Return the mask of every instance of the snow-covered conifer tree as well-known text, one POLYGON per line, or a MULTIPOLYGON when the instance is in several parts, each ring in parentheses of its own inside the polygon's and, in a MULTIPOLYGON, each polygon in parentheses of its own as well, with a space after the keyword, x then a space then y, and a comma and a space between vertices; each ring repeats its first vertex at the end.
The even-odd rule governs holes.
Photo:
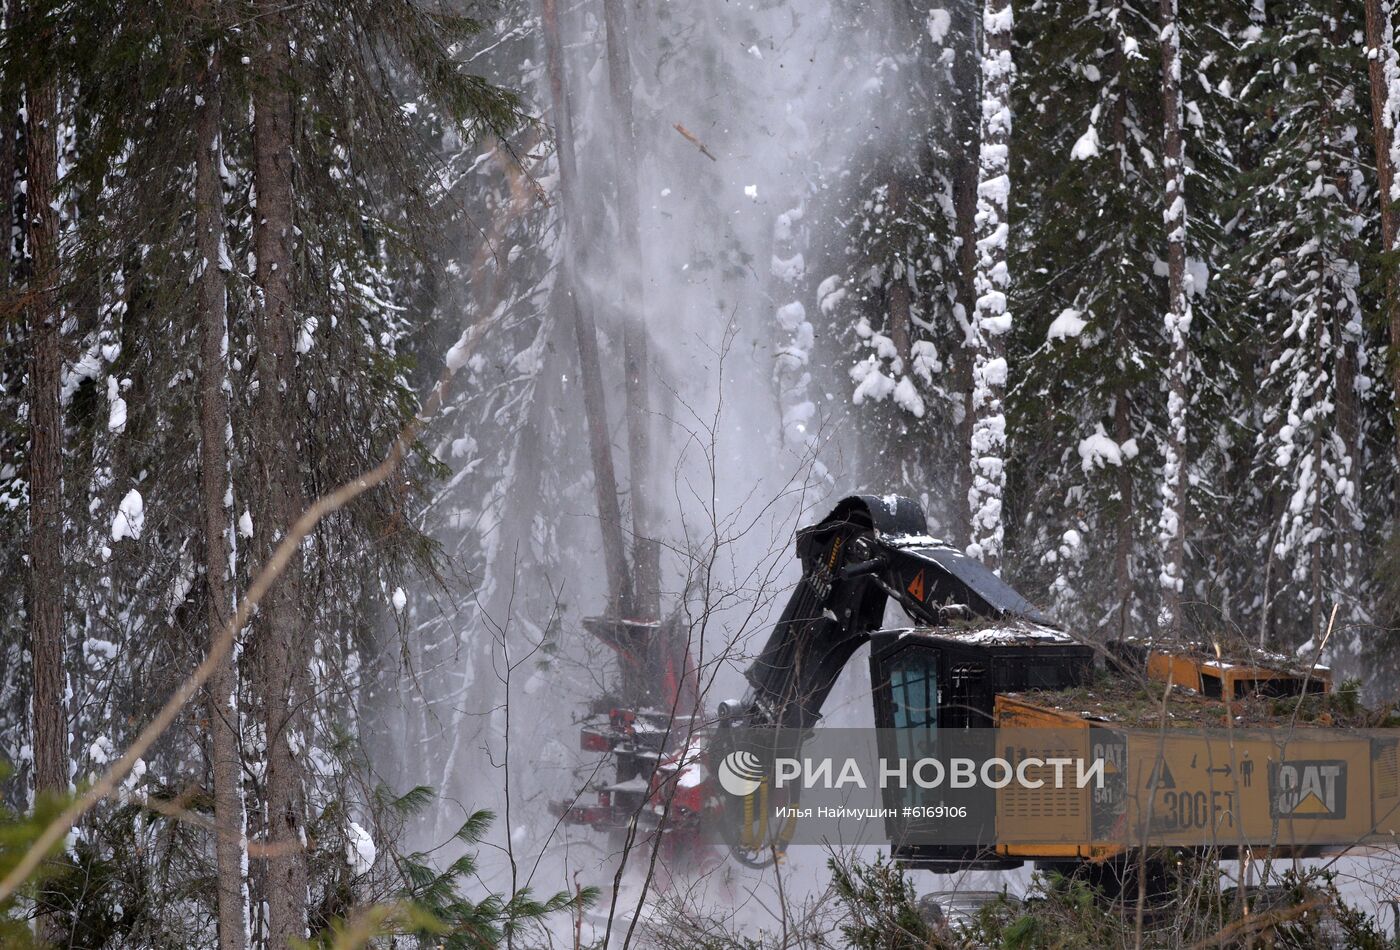
MULTIPOLYGON (((826 276, 817 284, 818 321, 849 348, 845 351, 865 477, 872 483, 920 498, 935 530, 953 540, 963 534, 966 498, 956 498, 965 471, 967 447, 962 427, 966 396, 952 374, 953 361, 964 354, 967 330, 959 247, 954 238, 954 182, 967 138, 963 125, 978 93, 956 82, 957 61, 972 57, 971 17, 963 10, 906 8, 894 3, 880 41, 895 54, 877 60, 871 78, 853 77, 851 97, 869 102, 852 116, 865 124, 859 147, 839 171, 843 186, 837 200, 819 205, 817 217, 844 225, 819 264, 826 276), (873 127, 866 117, 894 93, 899 97, 895 117, 873 127), (916 145, 890 148, 889 137, 916 145)), ((864 4, 851 4, 843 23, 853 30, 868 11, 864 4)))
POLYGON ((1156 12, 1152 3, 1124 1, 1084 11, 1076 7, 1042 5, 1026 10, 1021 22, 1038 41, 1029 45, 1018 68, 1028 81, 1018 84, 1018 206, 1025 222, 1012 245, 1019 275, 1016 300, 1024 316, 1013 339, 1022 381, 1008 402, 1014 427, 1025 436, 1020 456, 1034 476, 1011 487, 1026 498, 1021 576, 1040 577, 1064 620, 1118 635, 1144 616, 1144 602, 1156 599, 1143 581, 1150 571, 1155 581, 1157 559, 1150 554, 1156 475, 1143 455, 1159 416, 1160 325, 1147 315, 1158 309, 1164 286, 1154 267, 1160 254, 1161 214, 1141 197, 1157 187, 1160 74, 1153 52, 1156 12), (1047 267, 1044 262, 1072 256, 1073 267, 1047 267))
POLYGON ((1272 556, 1279 566, 1261 627, 1267 638, 1286 645, 1320 642, 1332 606, 1341 605, 1341 629, 1329 648, 1348 653, 1361 647, 1354 623, 1365 615, 1358 550, 1367 524, 1359 495, 1368 478, 1365 409, 1373 394, 1370 371, 1378 361, 1363 319, 1363 277, 1359 263, 1367 221, 1361 211, 1370 185, 1361 160, 1359 134, 1365 120, 1361 48, 1350 41, 1361 29, 1360 9, 1339 20, 1328 3, 1305 3, 1281 10, 1255 34, 1254 51, 1269 64, 1255 75, 1247 92, 1258 98, 1254 134, 1262 145, 1246 211, 1254 235, 1241 261, 1249 283, 1249 304, 1268 340, 1263 355, 1257 481, 1270 487, 1272 556))

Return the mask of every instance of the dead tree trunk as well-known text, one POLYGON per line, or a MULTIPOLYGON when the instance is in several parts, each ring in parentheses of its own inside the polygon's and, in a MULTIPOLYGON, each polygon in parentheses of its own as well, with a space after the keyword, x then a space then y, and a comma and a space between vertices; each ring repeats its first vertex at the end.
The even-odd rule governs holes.
POLYGON ((633 613, 637 619, 652 620, 660 618, 660 539, 655 535, 658 522, 652 485, 651 405, 649 389, 649 348, 638 188, 638 153, 633 104, 632 73, 626 9, 622 0, 604 0, 610 87, 613 108, 617 203, 621 234, 620 284, 623 300, 623 337, 629 460, 629 480, 633 534, 633 613))
POLYGON ((60 324, 57 189, 57 95, 53 81, 45 79, 27 88, 26 231, 30 262, 27 315, 30 336, 29 395, 29 606, 33 683, 32 691, 34 778, 36 791, 63 792, 68 788, 67 731, 63 674, 62 439, 60 324))
MULTIPOLYGON (((1365 30, 1373 119, 1373 138, 1378 175, 1382 249, 1385 254, 1400 253, 1400 238, 1395 203, 1400 196, 1396 190, 1396 177, 1400 172, 1400 142, 1397 138, 1397 119, 1400 113, 1400 54, 1395 43, 1393 0, 1365 0, 1365 30)), ((1386 269, 1385 304, 1390 343, 1389 372, 1397 422, 1395 429, 1397 461, 1400 461, 1400 275, 1393 260, 1386 269)), ((1400 483, 1395 493, 1400 500, 1400 483)))
MULTIPOLYGON (((294 335, 292 109, 290 86, 289 27, 280 3, 264 0, 257 6, 262 34, 254 71, 253 173, 257 200, 254 235, 257 286, 261 299, 256 315, 256 375, 258 387, 253 407, 257 470, 253 479, 257 559, 264 563, 305 505, 298 469, 293 344, 294 335)), ((307 873, 302 838, 305 808, 302 769, 288 739, 297 726, 292 719, 304 688, 305 654, 300 603, 300 566, 295 559, 268 595, 255 628, 256 674, 266 733, 265 819, 268 850, 264 888, 270 947, 281 950, 305 934, 307 873)))
POLYGON ((595 320, 577 275, 584 258, 582 215, 577 202, 577 169, 556 0, 542 0, 542 18, 559 172, 559 196, 565 228, 559 266, 567 304, 573 322, 580 361, 580 379, 602 538, 604 566, 607 578, 609 614, 628 617, 632 610, 632 591, 628 573, 615 469, 610 443, 595 320))
POLYGON ((1163 505, 1159 528, 1163 560, 1160 579, 1163 593, 1161 625, 1173 638, 1181 632, 1181 603, 1184 584, 1185 527, 1187 494, 1186 438, 1189 360, 1188 338, 1192 316, 1186 293, 1186 209, 1182 112, 1180 42, 1176 0, 1160 0, 1160 40, 1162 64, 1164 123, 1164 218, 1167 234, 1169 305, 1165 320, 1169 346, 1168 383, 1168 414, 1161 493, 1163 505))
MULTIPOLYGON (((219 50, 211 47, 204 77, 199 85, 202 102, 197 112, 195 209, 200 339, 200 469, 208 636, 211 645, 228 624, 234 607, 232 575, 236 544, 230 509, 232 491, 228 446, 230 426, 228 379, 227 272, 230 266, 225 234, 221 168, 221 63, 219 50)), ((221 950, 242 950, 246 945, 246 912, 244 894, 245 827, 242 791, 235 654, 232 650, 213 673, 207 688, 214 806, 218 939, 221 950)), ((194 0, 194 16, 201 21, 210 14, 210 5, 204 0, 194 0)))

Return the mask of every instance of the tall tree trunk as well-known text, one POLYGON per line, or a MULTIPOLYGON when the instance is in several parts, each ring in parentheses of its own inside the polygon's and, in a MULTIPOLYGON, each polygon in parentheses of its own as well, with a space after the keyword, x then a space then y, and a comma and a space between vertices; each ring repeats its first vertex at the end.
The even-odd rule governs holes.
POLYGON ((27 91, 26 230, 30 261, 27 314, 30 337, 29 454, 30 528, 28 573, 29 583, 30 643, 33 666, 33 747, 36 791, 63 792, 68 788, 67 741, 63 670, 62 439, 59 270, 58 266, 57 157, 56 149, 57 95, 51 79, 32 84, 27 91))
MULTIPOLYGON (((292 109, 288 24, 280 2, 263 0, 256 7, 263 35, 254 74, 253 177, 257 200, 254 235, 257 286, 261 299, 257 312, 257 392, 253 408, 257 471, 253 479, 257 558, 265 563, 277 541, 306 506, 299 474, 296 428, 294 339, 292 109)), ((307 872, 302 840, 305 804, 301 765, 288 740, 298 726, 292 720, 304 688, 305 656, 300 600, 300 566, 295 558, 262 604, 256 630, 257 674, 267 741, 265 809, 269 853, 263 884, 271 948, 282 950, 306 932, 307 872)))
MULTIPOLYGON (((1323 635, 1322 621, 1325 611, 1322 603, 1324 578, 1323 565, 1323 488, 1320 483, 1326 442, 1323 426, 1318 423, 1313 423, 1310 448, 1313 480, 1310 520, 1311 539, 1308 543, 1309 573, 1309 637, 1315 651, 1320 647, 1323 635)), ((1318 354, 1321 372, 1325 373, 1333 367, 1327 367, 1323 355, 1323 340, 1330 333, 1323 331, 1323 314, 1313 311, 1311 341, 1314 353, 1318 354)), ((1324 257, 1319 253, 1320 260, 1324 257)))
POLYGON ((564 60, 556 0, 542 0, 542 19, 560 179, 559 192, 565 226, 560 267, 580 358, 580 379, 600 523, 610 614, 627 617, 632 612, 632 588, 629 580, 615 470, 610 442, 594 314, 576 274, 584 258, 584 237, 577 190, 577 172, 570 106, 564 72, 564 60))
MULTIPOLYGON (((789 208, 775 217, 771 232, 772 240, 769 256, 770 297, 776 304, 772 329, 774 348, 772 377, 777 394, 782 443, 785 448, 804 453, 803 461, 819 465, 815 458, 814 407, 809 397, 810 373, 808 369, 813 329, 801 299, 804 295, 805 268, 803 220, 805 213, 802 193, 794 192, 784 203, 789 208)), ((822 291, 828 287, 824 284, 818 290, 818 306, 823 307, 822 291)), ((828 293, 836 292, 833 284, 828 293)))
MULTIPOLYGON (((1116 637, 1123 638, 1127 636, 1134 598, 1132 563, 1135 518, 1133 473, 1129 459, 1125 455, 1116 473, 1119 497, 1114 560, 1114 579, 1119 602, 1117 607, 1118 619, 1116 637)), ((1115 94, 1112 113, 1114 154, 1120 179, 1120 187, 1127 188, 1128 134, 1127 111, 1127 57, 1124 43, 1125 35, 1122 23, 1122 4, 1120 0, 1114 5, 1113 22, 1117 25, 1113 58, 1115 94)), ((1120 386, 1114 397, 1114 439, 1120 446, 1132 439, 1130 403, 1126 386, 1120 386)), ((1134 318, 1129 308, 1123 307, 1119 313, 1115 333, 1120 353, 1126 353, 1128 323, 1134 318)))
MULTIPOLYGON (((497 486, 498 507, 496 539, 484 583, 476 597, 481 613, 505 627, 521 617, 541 619, 556 611, 555 591, 527 581, 558 572, 547 551, 537 554, 533 537, 536 516, 549 505, 542 489, 544 473, 561 462, 549 453, 548 433, 554 413, 564 401, 563 392, 575 374, 567 349, 546 344, 524 399, 526 406, 505 471, 511 475, 497 486)), ((434 658, 436 644, 424 642, 418 662, 433 666, 442 663, 453 679, 436 694, 451 696, 449 717, 445 725, 434 703, 422 704, 419 733, 426 738, 442 734, 447 753, 439 755, 436 788, 453 789, 460 780, 461 765, 484 752, 492 755, 503 741, 490 720, 472 714, 473 710, 500 708, 506 686, 498 677, 476 674, 509 662, 503 652, 504 642, 493 636, 471 636, 464 655, 455 644, 445 646, 443 661, 434 658)), ((496 266, 496 256, 513 223, 536 204, 534 181, 500 145, 494 154, 510 193, 509 203, 497 209, 472 258, 467 284, 473 299, 472 310, 478 319, 495 312, 509 294, 511 276, 496 266)), ((545 303, 536 341, 552 341, 558 329, 563 288, 556 283, 545 303)), ((445 836, 456 832, 456 815, 441 813, 436 828, 445 836)), ((534 151, 530 142, 521 151, 534 151)))
MULTIPOLYGON (((898 274, 892 274, 887 285, 890 329, 890 336, 897 354, 903 365, 903 374, 911 374, 912 322, 911 312, 912 298, 908 275, 901 260, 898 274)), ((908 213, 908 197, 904 182, 896 171, 891 177, 888 187, 888 206, 893 219, 902 224, 908 213)))
MULTIPOLYGON (((1358 325, 1348 326, 1349 316, 1345 311, 1345 295, 1340 295, 1333 312, 1333 334, 1335 353, 1336 417, 1337 437, 1343 445, 1343 454, 1339 461, 1342 474, 1355 491, 1360 465, 1359 399, 1356 385, 1359 346, 1358 325)), ((1348 602, 1348 608, 1357 603, 1354 569, 1362 525, 1358 523, 1356 502, 1343 496, 1337 499, 1335 514, 1335 536, 1332 555, 1332 576, 1335 595, 1348 602)), ((1348 620, 1352 612, 1348 609, 1343 615, 1348 620)))
MULTIPOLYGON (((1396 135, 1400 117, 1400 55, 1395 42, 1393 0, 1365 0, 1365 30, 1373 119, 1373 139, 1378 175, 1382 249, 1387 254, 1400 252, 1400 226, 1395 205, 1400 198, 1396 180, 1400 170, 1400 136, 1396 135)), ((1389 372, 1395 411, 1395 451, 1400 462, 1400 276, 1393 262, 1386 270, 1385 301, 1390 343, 1389 372)), ((1400 479, 1396 486, 1396 497, 1400 500, 1400 479)))
MULTIPOLYGON (((198 297, 200 336, 200 478, 205 545, 206 619, 211 645, 231 619, 234 603, 232 570, 236 551, 231 507, 232 491, 228 443, 230 424, 228 381, 227 271, 229 266, 221 179, 221 59, 218 47, 211 47, 206 72, 199 86, 202 102, 197 113, 195 217, 198 255, 198 297)), ((232 650, 211 677, 207 689, 214 803, 218 937, 220 950, 242 950, 247 944, 243 870, 246 850, 235 657, 232 650)), ((194 16, 201 27, 211 11, 208 0, 194 0, 194 16)))
MULTIPOLYGON (((15 252, 13 235, 15 222, 16 204, 15 178, 18 161, 18 112, 17 105, 11 93, 0 91, 0 243, 0 290, 1 294, 10 287, 13 279, 12 264, 15 252)), ((14 20, 13 10, 7 4, 0 30, 9 30, 14 20)))
POLYGON ((969 555, 980 559, 992 570, 999 571, 1002 559, 1006 432, 1003 398, 1007 377, 1004 339, 1013 322, 1006 303, 1010 284, 1008 264, 1009 147, 1012 127, 1011 90, 1014 70, 1011 51, 1012 13, 1011 0, 985 0, 983 23, 982 105, 976 223, 978 238, 976 247, 974 341, 971 377, 972 430, 970 448, 971 485, 968 494, 970 521, 969 555))
MULTIPOLYGON (((1331 337, 1334 356, 1333 361, 1336 436, 1343 448, 1336 461, 1339 472, 1351 488, 1350 493, 1340 493, 1336 500, 1334 514, 1334 540, 1329 575, 1334 599, 1349 602, 1343 619, 1353 619, 1356 591, 1355 557, 1363 526, 1354 490, 1359 476, 1361 452, 1360 402, 1357 381, 1364 332, 1360 310, 1353 306, 1347 289, 1334 277, 1328 284, 1334 291, 1330 296, 1331 337)), ((1343 158, 1336 146, 1324 148, 1322 152, 1334 164, 1332 175, 1334 188, 1345 204, 1348 214, 1361 221, 1362 216, 1349 181, 1349 171, 1362 166, 1360 143, 1336 143, 1352 154, 1343 158)), ((1338 49, 1345 48, 1347 41, 1341 28, 1342 18, 1341 0, 1333 0, 1333 18, 1332 41, 1338 49)), ((1359 260, 1362 254, 1357 242, 1345 237, 1338 254, 1342 260, 1359 260)), ((1329 143, 1334 137, 1332 108, 1328 106, 1325 126, 1329 143)), ((1396 277, 1390 272, 1387 277, 1387 302, 1396 277)), ((1383 198, 1382 211, 1390 211, 1383 198)))
POLYGON ((1186 210, 1182 113, 1180 42, 1176 0, 1161 0, 1160 41, 1163 79, 1165 196, 1164 219, 1167 232, 1169 307, 1164 320, 1170 347, 1168 374, 1168 415, 1164 454, 1161 513, 1159 532, 1163 561, 1160 579, 1163 593, 1161 625, 1173 638, 1181 633, 1181 602, 1184 586, 1185 525, 1187 498, 1186 432, 1189 360, 1188 338, 1192 316, 1186 293, 1186 210))
MULTIPOLYGON (((45 76, 26 89, 26 237, 30 263, 26 311, 30 339, 29 368, 29 558, 27 575, 30 649, 32 665, 32 739, 35 793, 66 793, 69 780, 64 671, 64 605, 62 474, 63 426, 61 399, 61 309, 59 292, 59 238, 57 164, 57 96, 54 82, 45 76)), ((63 936, 57 916, 45 912, 36 927, 41 940, 59 944, 63 936)), ((35 40, 49 43, 48 35, 35 40)))
POLYGON ((660 618, 660 539, 655 535, 658 522, 652 480, 651 410, 649 388, 649 351, 644 279, 645 268, 641 232, 637 176, 639 172, 633 101, 631 57, 628 42, 627 15, 623 0, 603 0, 611 96, 614 110, 613 122, 617 204, 621 234, 620 281, 623 303, 623 339, 633 545, 633 613, 639 619, 655 620, 660 618))
MULTIPOLYGON (((957 417, 958 442, 967 452, 957 463, 956 499, 968 499, 972 485, 972 463, 971 454, 973 417, 970 402, 975 335, 973 331, 977 295, 975 288, 977 261, 976 234, 978 163, 974 145, 980 134, 975 103, 980 103, 980 73, 976 51, 979 36, 971 5, 961 4, 954 7, 954 16, 967 21, 958 34, 963 40, 954 51, 954 84, 966 99, 960 109, 959 142, 953 173, 953 199, 956 235, 958 239, 956 281, 955 316, 964 334, 963 344, 952 351, 952 390, 960 395, 960 413, 957 417)), ((954 506, 957 517, 955 543, 970 544, 970 513, 959 504, 954 506)))
MULTIPOLYGON (((1129 635, 1128 626, 1131 619, 1134 589, 1132 571, 1134 508, 1134 485, 1129 461, 1125 456, 1116 474, 1118 494, 1116 535, 1114 559, 1114 580, 1117 591, 1117 629, 1115 634, 1119 639, 1129 635)), ((1132 439, 1129 405, 1126 393, 1120 390, 1114 397, 1114 440, 1121 445, 1132 439)))

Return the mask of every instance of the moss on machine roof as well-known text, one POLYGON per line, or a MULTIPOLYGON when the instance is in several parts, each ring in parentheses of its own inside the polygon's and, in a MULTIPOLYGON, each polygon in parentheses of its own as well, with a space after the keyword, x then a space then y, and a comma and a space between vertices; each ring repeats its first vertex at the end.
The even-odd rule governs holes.
MULTIPOLYGON (((1007 694, 1019 700, 1086 718, 1137 727, 1156 728, 1163 720, 1163 696, 1166 684, 1119 671, 1099 672, 1091 682, 1077 687, 1054 690, 1030 690, 1007 694)), ((1400 717, 1389 704, 1375 711, 1361 705, 1354 685, 1347 683, 1335 693, 1279 697, 1248 696, 1229 703, 1236 727, 1272 727, 1295 721, 1301 727, 1379 728, 1400 726, 1400 717)), ((1191 689, 1174 685, 1166 699, 1165 723, 1172 728, 1206 728, 1226 726, 1226 704, 1220 699, 1208 698, 1191 689)))

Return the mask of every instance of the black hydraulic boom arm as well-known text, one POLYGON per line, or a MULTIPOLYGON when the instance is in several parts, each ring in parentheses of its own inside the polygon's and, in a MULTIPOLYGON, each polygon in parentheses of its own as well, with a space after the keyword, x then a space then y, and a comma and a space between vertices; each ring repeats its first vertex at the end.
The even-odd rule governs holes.
POLYGON ((746 673, 752 691, 742 703, 721 706, 721 718, 732 725, 805 729, 814 725, 839 674, 856 650, 881 626, 887 601, 893 597, 917 625, 941 626, 960 619, 1018 620, 1051 626, 1046 617, 987 568, 943 542, 928 537, 924 512, 917 502, 907 497, 862 495, 845 498, 824 520, 798 531, 796 546, 803 575, 761 653, 746 673))

